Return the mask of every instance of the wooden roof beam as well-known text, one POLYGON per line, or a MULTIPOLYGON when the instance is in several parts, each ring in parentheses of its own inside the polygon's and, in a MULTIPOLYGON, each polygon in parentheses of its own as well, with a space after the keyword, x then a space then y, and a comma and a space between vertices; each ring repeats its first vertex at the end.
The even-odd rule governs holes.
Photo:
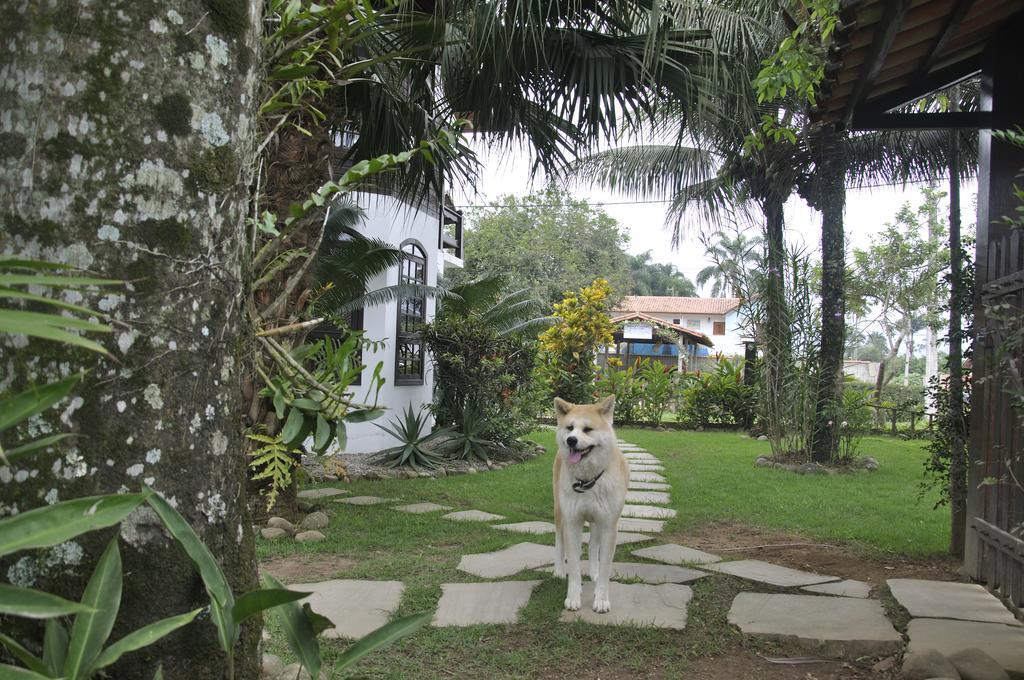
POLYGON ((928 54, 922 62, 916 74, 915 79, 925 77, 934 66, 938 58, 949 44, 958 31, 963 20, 973 4, 974 0, 957 0, 947 18, 946 22, 931 48, 928 54))
POLYGON ((845 109, 842 120, 844 127, 849 124, 857 107, 862 103, 882 68, 898 34, 905 15, 911 4, 911 0, 888 0, 882 18, 876 25, 874 39, 866 59, 861 68, 859 78, 845 109))

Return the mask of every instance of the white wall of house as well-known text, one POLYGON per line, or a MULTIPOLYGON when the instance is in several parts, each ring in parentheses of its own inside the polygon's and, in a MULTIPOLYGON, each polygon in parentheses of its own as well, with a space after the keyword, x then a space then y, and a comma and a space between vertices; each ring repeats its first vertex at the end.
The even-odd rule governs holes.
MULTIPOLYGON (((374 423, 385 424, 397 416, 401 416, 410 404, 415 412, 432 402, 433 376, 434 367, 428 352, 424 352, 424 373, 422 385, 395 385, 397 317, 398 313, 397 300, 364 309, 364 326, 366 339, 385 342, 377 350, 365 349, 362 385, 354 388, 353 395, 359 402, 366 398, 370 379, 378 362, 383 362, 382 375, 386 381, 379 395, 378 404, 387 408, 386 413, 375 421, 347 425, 346 453, 370 453, 394 445, 395 440, 374 423)), ((356 230, 368 237, 379 238, 397 246, 410 239, 417 241, 426 255, 426 284, 435 286, 444 267, 442 253, 438 248, 439 222, 437 215, 415 209, 393 197, 374 194, 357 194, 356 200, 366 213, 366 221, 356 230)), ((368 290, 398 284, 399 270, 396 266, 372 280, 368 290)), ((433 320, 436 308, 436 300, 428 296, 426 304, 426 320, 433 320)), ((427 424, 434 425, 431 418, 427 424)))

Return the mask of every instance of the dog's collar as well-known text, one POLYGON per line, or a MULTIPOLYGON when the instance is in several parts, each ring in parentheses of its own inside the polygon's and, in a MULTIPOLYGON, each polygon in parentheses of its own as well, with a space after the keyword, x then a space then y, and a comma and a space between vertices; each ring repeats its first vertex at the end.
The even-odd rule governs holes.
POLYGON ((603 469, 597 476, 590 480, 575 480, 572 485, 573 492, 582 493, 594 487, 597 482, 604 473, 603 469))

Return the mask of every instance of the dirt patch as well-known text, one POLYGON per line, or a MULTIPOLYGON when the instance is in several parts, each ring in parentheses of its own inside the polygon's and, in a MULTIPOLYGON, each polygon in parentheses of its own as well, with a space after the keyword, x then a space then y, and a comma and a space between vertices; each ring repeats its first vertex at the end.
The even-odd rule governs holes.
POLYGON ((714 522, 665 539, 733 559, 759 559, 789 567, 843 578, 861 580, 880 587, 888 578, 916 578, 951 581, 960 580, 957 571, 959 564, 955 559, 943 557, 917 558, 895 555, 882 558, 865 557, 849 546, 827 544, 795 533, 753 527, 737 522, 714 522))
POLYGON ((797 650, 792 655, 781 653, 777 656, 760 655, 747 649, 725 656, 700 658, 686 668, 685 678, 695 680, 841 680, 896 678, 890 664, 881 663, 878 667, 860 666, 845 662, 824 660, 811 663, 792 663, 796 660, 810 658, 802 657, 797 650), (784 659, 790 663, 774 663, 768 659, 784 659))
POLYGON ((354 560, 334 556, 312 555, 294 555, 273 557, 263 561, 259 564, 259 569, 269 573, 285 584, 317 582, 334 578, 341 572, 347 571, 359 564, 354 560))

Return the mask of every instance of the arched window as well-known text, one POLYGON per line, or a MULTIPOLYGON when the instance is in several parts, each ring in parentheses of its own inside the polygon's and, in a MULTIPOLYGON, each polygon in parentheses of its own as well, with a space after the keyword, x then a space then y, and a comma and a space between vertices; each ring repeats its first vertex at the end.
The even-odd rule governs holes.
MULTIPOLYGON (((403 295, 399 295, 397 323, 395 385, 422 385, 424 376, 424 352, 421 335, 421 329, 426 320, 426 298, 422 295, 403 295)), ((409 240, 401 245, 402 256, 399 271, 399 284, 411 284, 426 285, 427 280, 425 251, 417 242, 409 240)))

